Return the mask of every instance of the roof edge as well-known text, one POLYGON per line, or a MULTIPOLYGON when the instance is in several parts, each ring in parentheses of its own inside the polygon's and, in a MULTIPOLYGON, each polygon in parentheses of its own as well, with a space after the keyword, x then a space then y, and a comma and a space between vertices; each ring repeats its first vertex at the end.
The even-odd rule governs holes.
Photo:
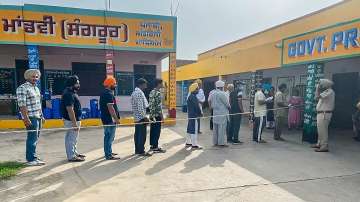
POLYGON ((234 41, 229 42, 217 47, 198 54, 198 57, 204 54, 224 47, 230 45, 247 39, 255 36, 269 31, 274 29, 297 21, 317 14, 322 12, 333 8, 353 0, 342 0, 342 1, 337 3, 321 9, 304 15, 289 21, 276 25, 261 31, 257 32, 236 40, 234 41))

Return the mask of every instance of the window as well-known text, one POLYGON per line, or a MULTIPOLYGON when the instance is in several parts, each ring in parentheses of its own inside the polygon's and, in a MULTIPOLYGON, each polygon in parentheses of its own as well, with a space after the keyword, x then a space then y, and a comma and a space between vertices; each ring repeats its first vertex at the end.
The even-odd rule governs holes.
POLYGON ((45 70, 46 85, 46 89, 52 91, 52 95, 62 95, 63 92, 65 88, 65 84, 66 80, 72 73, 71 71, 61 70, 45 70))
POLYGON ((3 68, 5 69, 0 69, 0 95, 9 94, 9 95, 12 94, 12 95, 15 94, 15 73, 14 69, 7 69, 3 68))
POLYGON ((134 89, 134 77, 133 73, 129 72, 116 72, 116 78, 118 87, 117 88, 117 95, 122 96, 130 96, 134 89))
POLYGON ((106 71, 105 64, 103 63, 83 63, 73 62, 72 65, 73 74, 77 75, 79 78, 81 87, 79 93, 80 96, 99 96, 102 92, 104 88, 103 86, 103 82, 106 77, 106 71))

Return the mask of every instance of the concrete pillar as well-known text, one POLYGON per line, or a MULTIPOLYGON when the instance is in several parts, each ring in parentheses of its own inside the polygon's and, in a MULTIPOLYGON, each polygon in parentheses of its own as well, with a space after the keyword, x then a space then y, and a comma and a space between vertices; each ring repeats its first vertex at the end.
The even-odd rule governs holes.
POLYGON ((318 134, 317 133, 317 124, 316 115, 317 117, 316 108, 317 100, 315 100, 315 96, 316 86, 321 78, 323 78, 324 68, 324 64, 315 63, 313 64, 309 64, 307 67, 307 80, 306 91, 304 101, 305 99, 304 114, 303 135, 302 139, 307 142, 314 143, 316 143, 318 134))
POLYGON ((173 53, 169 53, 169 80, 168 91, 169 109, 168 107, 169 113, 169 117, 172 118, 176 118, 176 54, 174 51, 173 53))

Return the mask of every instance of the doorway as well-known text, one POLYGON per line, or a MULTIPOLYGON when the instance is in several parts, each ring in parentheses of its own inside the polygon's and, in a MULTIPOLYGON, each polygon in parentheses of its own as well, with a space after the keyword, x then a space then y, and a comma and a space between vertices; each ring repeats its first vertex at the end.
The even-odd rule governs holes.
MULTIPOLYGON (((17 87, 25 83, 25 79, 24 76, 25 71, 29 69, 29 64, 28 60, 15 60, 16 74, 17 87)), ((44 65, 42 60, 40 61, 39 62, 39 66, 41 74, 40 82, 41 84, 41 92, 43 93, 45 90, 45 82, 44 65)))
POLYGON ((346 73, 334 74, 333 76, 335 96, 335 107, 332 120, 332 127, 340 129, 352 129, 352 114, 354 113, 355 109, 356 102, 358 101, 358 84, 359 72, 353 72, 351 73, 346 73))

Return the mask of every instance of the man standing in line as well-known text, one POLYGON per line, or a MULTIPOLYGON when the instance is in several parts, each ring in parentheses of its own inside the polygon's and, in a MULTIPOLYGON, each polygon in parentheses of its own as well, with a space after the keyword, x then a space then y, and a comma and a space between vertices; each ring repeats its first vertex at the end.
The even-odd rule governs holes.
MULTIPOLYGON (((233 142, 232 137, 231 131, 232 131, 231 119, 231 115, 229 115, 227 124, 226 129, 227 142, 230 143, 232 143, 233 142)), ((226 98, 227 98, 230 104, 230 108, 229 112, 231 112, 231 108, 230 95, 232 91, 233 93, 234 89, 234 85, 230 83, 231 84, 227 84, 225 94, 226 94, 226 98)))
POLYGON ((285 107, 287 107, 288 106, 286 98, 286 95, 284 94, 287 88, 286 84, 281 84, 278 88, 279 90, 277 91, 275 95, 274 103, 275 113, 274 111, 275 117, 275 122, 274 139, 278 141, 284 141, 284 140, 281 136, 282 133, 282 129, 284 126, 285 125, 287 116, 286 115, 286 111, 285 107))
POLYGON ((66 131, 65 142, 65 146, 68 162, 78 162, 85 161, 85 155, 78 153, 77 149, 77 145, 81 124, 81 114, 82 114, 80 101, 77 93, 80 89, 80 85, 79 78, 75 75, 68 77, 65 84, 66 88, 63 93, 61 100, 61 109, 62 117, 64 121, 64 127, 69 129, 66 131))
POLYGON ((215 83, 216 89, 216 91, 212 94, 211 99, 211 107, 213 110, 214 117, 213 120, 214 124, 213 133, 213 142, 214 146, 227 146, 225 137, 226 135, 226 130, 228 119, 230 105, 226 95, 224 91, 224 87, 225 83, 220 80, 215 83))
POLYGON ((210 125, 210 130, 213 130, 213 111, 211 107, 211 99, 212 95, 216 90, 216 88, 215 88, 209 92, 208 101, 209 108, 211 112, 210 125))
POLYGON ((229 131, 230 136, 228 138, 228 142, 232 142, 234 145, 243 143, 239 140, 239 132, 241 124, 242 116, 243 115, 239 114, 244 112, 243 108, 242 99, 242 92, 239 88, 239 84, 236 90, 232 90, 230 94, 230 107, 231 105, 230 112, 230 133, 229 131))
POLYGON ((317 107, 316 105, 317 117, 318 142, 317 144, 312 147, 314 147, 316 152, 327 152, 329 151, 328 146, 328 129, 332 116, 333 111, 335 107, 335 93, 332 88, 333 84, 334 83, 330 80, 326 79, 320 79, 319 83, 316 88, 316 92, 315 95, 318 100, 317 107))
POLYGON ((38 166, 45 165, 45 162, 40 160, 36 153, 36 148, 40 134, 40 131, 42 127, 42 124, 45 120, 42 113, 41 96, 40 92, 37 86, 37 82, 39 81, 41 74, 39 70, 35 69, 29 69, 25 71, 24 76, 26 82, 20 86, 16 90, 18 106, 19 106, 23 121, 28 131, 27 135, 26 146, 26 158, 28 166, 38 166))
POLYGON ((263 92, 262 93, 262 88, 261 84, 257 84, 256 89, 256 91, 254 101, 254 107, 253 134, 253 141, 260 143, 266 143, 266 141, 262 140, 262 135, 261 137, 264 128, 266 124, 266 115, 267 111, 266 104, 266 98, 263 92))
POLYGON ((202 149, 202 148, 198 143, 198 126, 197 128, 199 118, 202 114, 200 107, 199 102, 196 96, 199 90, 198 83, 195 82, 189 86, 189 93, 190 93, 187 99, 188 113, 188 118, 187 133, 185 146, 187 147, 191 147, 193 149, 202 149))
MULTIPOLYGON (((199 102, 201 111, 201 114, 203 114, 203 104, 205 103, 206 99, 204 92, 202 88, 202 81, 199 79, 198 79, 194 82, 198 83, 199 88, 198 92, 196 96, 199 102)), ((198 134, 202 134, 201 129, 200 131, 201 127, 200 122, 200 117, 198 120, 198 134)))
POLYGON ((145 152, 145 146, 147 129, 147 125, 149 121, 149 120, 146 115, 146 110, 149 106, 148 102, 145 96, 144 91, 147 87, 147 82, 145 79, 141 78, 136 81, 136 87, 134 91, 131 96, 131 99, 133 114, 135 122, 135 132, 134 136, 135 148, 135 154, 142 156, 147 157, 151 156, 151 154, 147 152, 145 152))
POLYGON ((117 160, 121 158, 115 156, 118 154, 112 152, 112 145, 115 138, 116 128, 116 124, 120 124, 120 119, 119 112, 114 94, 117 86, 116 79, 112 76, 107 76, 103 83, 105 88, 102 94, 101 94, 99 102, 100 102, 101 119, 104 126, 104 149, 105 159, 110 160, 117 160))
POLYGON ((160 89, 163 88, 163 80, 159 79, 155 79, 155 88, 150 92, 149 99, 150 119, 150 120, 155 122, 151 123, 150 130, 150 143, 151 147, 150 150, 156 153, 165 153, 166 151, 158 146, 161 132, 161 122, 163 121, 162 100, 160 89))

